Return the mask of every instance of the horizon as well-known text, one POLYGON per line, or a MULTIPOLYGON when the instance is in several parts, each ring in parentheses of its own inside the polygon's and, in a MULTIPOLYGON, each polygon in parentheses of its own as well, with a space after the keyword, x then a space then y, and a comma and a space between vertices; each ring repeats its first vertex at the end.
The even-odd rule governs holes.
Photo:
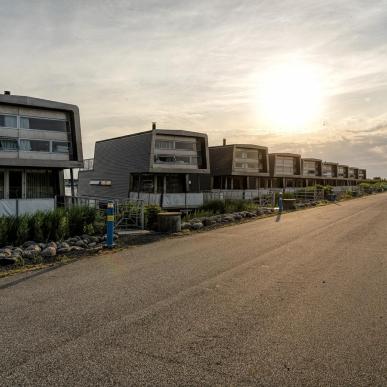
POLYGON ((181 129, 208 133, 209 145, 220 145, 225 137, 228 143, 250 143, 269 147, 269 152, 290 152, 367 169, 368 175, 386 177, 387 117, 383 102, 387 95, 387 32, 384 27, 387 21, 387 1, 375 1, 370 5, 360 1, 328 1, 321 5, 311 1, 210 1, 199 1, 189 5, 176 1, 102 1, 66 2, 39 0, 35 2, 0 0, 3 12, 0 16, 3 54, 2 86, 14 94, 61 101, 77 105, 80 109, 84 158, 93 158, 95 141, 151 129, 151 121, 156 121, 159 128, 181 129))

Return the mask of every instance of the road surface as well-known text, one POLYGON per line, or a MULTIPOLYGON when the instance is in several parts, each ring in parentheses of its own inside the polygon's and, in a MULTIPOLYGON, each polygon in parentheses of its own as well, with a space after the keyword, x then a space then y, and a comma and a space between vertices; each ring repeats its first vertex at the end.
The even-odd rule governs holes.
POLYGON ((121 385, 166 385, 359 386, 387 386, 387 193, 307 210, 188 236, 163 240, 152 244, 129 248, 119 253, 83 259, 54 269, 0 279, 0 385, 72 386, 121 385))

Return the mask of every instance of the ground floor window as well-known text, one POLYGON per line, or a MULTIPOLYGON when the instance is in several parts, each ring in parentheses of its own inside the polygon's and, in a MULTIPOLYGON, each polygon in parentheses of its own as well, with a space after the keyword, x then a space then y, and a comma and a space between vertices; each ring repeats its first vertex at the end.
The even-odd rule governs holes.
POLYGON ((26 177, 26 198, 50 198, 54 196, 53 183, 53 178, 52 171, 34 171, 28 172, 27 170, 26 177))
POLYGON ((23 184, 22 180, 23 174, 23 172, 18 170, 12 171, 14 170, 10 170, 9 173, 9 198, 12 199, 18 199, 22 198, 23 184))

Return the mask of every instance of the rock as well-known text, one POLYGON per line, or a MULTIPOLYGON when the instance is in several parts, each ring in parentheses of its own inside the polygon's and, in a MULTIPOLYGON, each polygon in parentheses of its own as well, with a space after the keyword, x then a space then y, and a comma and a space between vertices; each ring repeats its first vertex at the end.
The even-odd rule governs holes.
POLYGON ((43 243, 38 243, 38 245, 42 251, 43 250, 47 247, 47 244, 43 243))
POLYGON ((71 250, 70 246, 69 248, 58 248, 57 251, 57 255, 64 255, 70 252, 71 250))
POLYGON ((92 248, 96 246, 98 244, 95 242, 91 242, 88 244, 88 248, 92 248))
POLYGON ((83 248, 86 248, 87 247, 87 243, 83 240, 79 240, 73 245, 75 246, 83 248))
POLYGON ((23 251, 22 256, 23 258, 31 260, 35 260, 35 258, 36 258, 40 255, 40 251, 39 251, 35 249, 27 249, 23 251))
POLYGON ((0 255, 6 257, 10 257, 12 254, 12 250, 9 248, 4 248, 0 250, 0 255))
POLYGON ((241 220, 242 219, 242 215, 239 213, 234 213, 234 219, 237 220, 241 220))
POLYGON ((79 252, 84 251, 84 248, 79 246, 71 246, 70 248, 70 252, 79 252))
POLYGON ((256 214, 252 212, 246 211, 246 216, 244 217, 248 218, 252 218, 256 216, 256 214))
POLYGON ((191 225, 189 222, 182 222, 181 227, 182 230, 185 230, 190 229, 191 225))
POLYGON ((34 241, 28 241, 26 242, 21 246, 25 249, 32 245, 34 245, 37 243, 34 241))
POLYGON ((15 247, 17 248, 14 248, 12 254, 16 254, 17 253, 21 255, 23 254, 23 249, 19 247, 15 247))
POLYGON ((60 249, 68 249, 66 250, 70 249, 70 245, 69 244, 65 242, 60 242, 62 243, 59 243, 57 248, 60 249))
POLYGON ((196 223, 191 223, 191 229, 195 230, 199 230, 199 229, 203 228, 203 223, 201 222, 194 222, 196 223))
POLYGON ((35 251, 39 253, 41 250, 40 246, 37 244, 32 244, 28 246, 25 250, 26 251, 35 251))
POLYGON ((96 253, 102 250, 103 248, 103 246, 101 245, 98 245, 94 246, 90 248, 90 247, 85 250, 89 253, 96 253))
POLYGON ((58 248, 58 247, 57 243, 52 241, 53 242, 49 242, 46 247, 52 247, 56 249, 58 248))
POLYGON ((49 258, 54 257, 57 255, 57 249, 55 247, 49 246, 48 246, 41 252, 41 256, 45 258, 49 258))

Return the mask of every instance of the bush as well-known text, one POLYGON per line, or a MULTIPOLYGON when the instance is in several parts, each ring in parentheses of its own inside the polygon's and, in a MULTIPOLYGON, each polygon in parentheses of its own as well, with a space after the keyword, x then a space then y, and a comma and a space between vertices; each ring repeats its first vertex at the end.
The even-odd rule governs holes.
POLYGON ((4 217, 0 217, 0 246, 9 245, 20 245, 29 240, 33 240, 37 242, 43 242, 63 240, 71 236, 81 235, 86 232, 93 234, 96 230, 100 231, 103 230, 104 224, 98 214, 96 209, 89 207, 73 207, 69 209, 58 208, 52 211, 46 212, 37 212, 32 215, 27 214, 18 217, 14 216, 4 217))
POLYGON ((151 230, 156 228, 157 226, 157 216, 161 211, 161 210, 160 206, 156 205, 146 205, 144 209, 144 218, 145 228, 149 229, 151 230))
POLYGON ((208 213, 215 214, 221 214, 225 213, 226 209, 226 206, 225 201, 219 199, 217 200, 212 200, 206 203, 200 207, 200 210, 210 212, 208 213))

